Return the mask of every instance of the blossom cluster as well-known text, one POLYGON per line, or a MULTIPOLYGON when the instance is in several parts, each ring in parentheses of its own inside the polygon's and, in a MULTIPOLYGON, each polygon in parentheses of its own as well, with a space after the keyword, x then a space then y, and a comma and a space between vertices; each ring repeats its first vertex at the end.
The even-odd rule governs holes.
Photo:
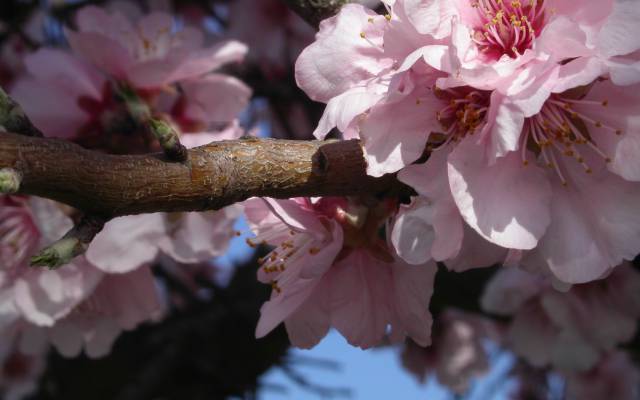
MULTIPOLYGON (((87 6, 76 13, 75 29, 65 28, 64 33, 71 50, 43 47, 21 58, 23 70, 11 85, 11 95, 19 101, 34 124, 47 136, 63 138, 109 153, 144 153, 158 150, 135 111, 143 109, 172 125, 180 134, 180 141, 189 147, 241 136, 244 132, 238 125, 237 116, 247 106, 251 93, 249 87, 237 78, 216 71, 224 65, 241 61, 247 52, 247 46, 235 40, 224 40, 206 46, 204 33, 196 27, 178 25, 173 15, 158 11, 145 15, 132 5, 120 4, 109 9, 87 6)), ((31 257, 66 234, 73 227, 78 215, 76 211, 52 201, 33 197, 5 195, 0 197, 0 334, 7 346, 5 364, 17 356, 25 363, 24 387, 41 372, 48 345, 53 345, 63 356, 72 357, 84 352, 88 357, 101 357, 108 354, 117 336, 124 330, 131 330, 143 322, 157 321, 164 316, 167 299, 152 272, 152 267, 169 269, 177 263, 205 262, 224 253, 234 233, 232 227, 242 208, 234 205, 216 212, 171 214, 161 213, 122 217, 110 220, 91 243, 85 253, 58 269, 48 270, 29 267, 31 257)), ((4 393, 22 389, 17 381, 4 393)))
MULTIPOLYGON (((638 275, 622 262, 633 259, 640 251, 638 140, 640 133, 637 90, 640 82, 639 33, 640 8, 633 1, 571 2, 548 0, 511 1, 501 0, 385 0, 386 16, 357 5, 346 5, 338 15, 322 22, 315 42, 304 50, 296 64, 296 82, 313 100, 328 103, 314 135, 321 140, 336 127, 345 139, 360 138, 367 163, 367 172, 374 177, 394 173, 419 194, 387 215, 387 250, 400 262, 419 268, 435 260, 458 272, 494 264, 505 265, 491 283, 482 302, 486 312, 516 316, 503 335, 508 347, 537 367, 555 367, 569 377, 569 389, 578 397, 592 389, 601 394, 613 390, 604 377, 597 389, 585 374, 607 374, 629 361, 614 353, 618 344, 630 341, 636 332, 638 275)), ((474 354, 481 354, 470 330, 463 322, 449 325, 452 343, 470 342, 439 362, 429 358, 443 380, 454 389, 466 386, 454 379, 474 374, 464 366, 483 365, 474 354), (449 375, 458 353, 463 360, 449 375)), ((623 391, 632 386, 636 375, 629 374, 627 379, 614 380, 623 391)), ((288 327, 296 315, 285 320, 291 336, 301 333, 288 327)), ((287 290, 284 286, 274 298, 286 298, 287 290)), ((362 326, 355 312, 351 315, 354 326, 362 326)), ((398 287, 389 280, 387 296, 398 287)), ((635 398, 635 389, 619 398, 635 398)), ((341 329, 330 311, 332 325, 341 329)), ((326 288, 323 295, 333 296, 332 289, 326 288)), ((265 306, 263 318, 272 311, 265 306)))
POLYGON ((254 235, 246 241, 251 248, 270 246, 259 262, 257 280, 271 286, 271 298, 263 304, 255 336, 262 338, 283 322, 293 346, 310 349, 333 328, 361 349, 406 341, 402 363, 422 382, 431 371, 457 394, 467 391, 470 379, 486 372, 488 363, 484 341, 489 338, 537 368, 551 368, 567 379, 567 391, 574 399, 618 393, 621 400, 635 398, 633 384, 640 376, 617 347, 635 337, 640 313, 640 276, 629 263, 640 251, 640 52, 640 8, 634 0, 383 0, 385 16, 359 4, 346 4, 338 14, 322 22, 314 42, 302 50, 310 37, 310 28, 272 0, 252 9, 252 2, 239 0, 230 7, 246 10, 257 26, 230 19, 229 34, 255 43, 254 49, 234 39, 212 41, 200 29, 159 10, 144 16, 138 8, 120 4, 109 9, 87 6, 78 11, 74 27, 63 29, 70 50, 41 48, 20 58, 24 72, 12 83, 11 92, 37 127, 46 134, 109 153, 145 153, 159 149, 144 123, 148 114, 171 125, 187 148, 244 135, 237 116, 249 105, 252 89, 224 69, 252 57, 267 77, 280 78, 300 50, 295 66, 296 83, 313 100, 327 104, 313 135, 320 140, 339 130, 343 139, 360 139, 369 176, 392 174, 414 191, 405 197, 346 197, 254 198, 219 211, 202 213, 158 213, 117 218, 109 221, 83 254, 55 271, 29 268, 30 257, 71 230, 78 212, 53 201, 23 196, 0 196, 0 334, 8 348, 0 350, 0 364, 18 358, 30 366, 25 382, 40 373, 48 343, 68 357, 84 352, 93 358, 107 354, 121 331, 163 318, 167 299, 153 275, 153 268, 175 268, 176 264, 205 262, 227 251, 236 219, 243 213, 254 235), (499 322, 457 311, 440 312, 434 324, 429 308, 439 264, 453 272, 500 265, 485 289, 480 306, 486 314, 511 318, 499 322), (294 46, 281 45, 289 35, 294 46))
MULTIPOLYGON (((391 266, 415 265, 417 274, 426 264, 443 261, 454 272, 496 264, 516 264, 564 289, 607 277, 620 264, 640 253, 640 220, 636 205, 640 199, 636 92, 640 77, 637 34, 640 9, 629 1, 600 1, 598 4, 544 0, 384 0, 388 13, 382 16, 360 5, 346 5, 338 15, 322 22, 316 41, 303 51, 296 64, 296 82, 311 98, 328 104, 314 134, 322 140, 333 128, 340 130, 344 138, 360 138, 367 162, 367 172, 374 177, 392 173, 418 193, 409 204, 390 206, 386 214, 386 241, 373 249, 358 232, 358 240, 345 240, 353 226, 367 226, 359 217, 377 209, 363 202, 356 211, 348 211, 349 205, 327 213, 326 199, 282 202, 267 200, 271 220, 255 224, 259 239, 280 247, 272 252, 261 279, 274 285, 274 298, 264 306, 259 334, 274 326, 265 321, 284 320, 293 343, 315 343, 330 324, 342 332, 352 344, 371 346, 359 315, 373 316, 394 308, 367 300, 366 313, 356 309, 351 310, 350 328, 344 327, 339 299, 373 291, 382 279, 387 302, 400 304, 395 296, 398 280, 376 278, 376 283, 367 283, 383 258, 391 266), (370 253, 366 275, 340 294, 330 276, 334 269, 345 274, 363 261, 361 248, 370 253), (319 239, 315 245, 285 239, 264 227, 285 231, 287 225, 297 236, 300 229, 319 239), (314 217, 325 222, 311 229, 302 219, 314 217), (303 271, 317 267, 321 276, 303 271), (351 329, 361 333, 355 341, 351 329)), ((403 311, 415 316, 425 312, 424 297, 416 296, 408 284, 398 292, 413 296, 412 302, 403 303, 413 309, 403 311)), ((391 337, 398 324, 390 313, 380 320, 378 340, 382 337, 383 326, 391 325, 391 337)), ((422 287, 422 296, 432 288, 422 287)))
POLYGON ((635 208, 640 195, 637 149, 638 132, 637 84, 640 80, 637 26, 640 10, 633 1, 573 2, 546 0, 517 1, 490 0, 426 1, 385 1, 389 13, 384 17, 357 5, 347 6, 335 17, 323 22, 315 43, 305 49, 296 64, 296 80, 312 99, 328 103, 315 135, 321 139, 335 126, 347 137, 361 138, 371 176, 398 172, 399 179, 413 187, 420 195, 398 216, 393 236, 399 255, 412 264, 432 259, 445 262, 463 251, 468 236, 480 236, 487 246, 496 245, 505 250, 501 256, 569 284, 588 282, 606 276, 617 265, 634 257, 640 249, 640 221, 635 208), (417 163, 425 153, 431 154, 426 162, 417 163))

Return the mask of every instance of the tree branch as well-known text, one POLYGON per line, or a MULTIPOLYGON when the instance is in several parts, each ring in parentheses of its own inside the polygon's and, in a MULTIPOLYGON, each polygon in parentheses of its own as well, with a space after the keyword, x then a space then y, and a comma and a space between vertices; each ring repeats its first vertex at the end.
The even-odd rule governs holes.
POLYGON ((139 156, 114 156, 84 149, 72 143, 57 139, 31 137, 10 133, 0 132, 0 168, 11 168, 19 172, 22 179, 18 194, 34 195, 51 199, 67 204, 93 216, 107 218, 123 215, 168 211, 196 211, 218 209, 254 196, 285 198, 301 196, 336 196, 369 195, 386 196, 410 193, 410 189, 396 180, 393 175, 375 178, 366 175, 366 167, 359 141, 297 141, 254 138, 216 142, 189 151, 189 162, 185 164, 169 162, 163 154, 139 156))
POLYGON ((319 24, 322 20, 330 17, 336 14, 343 5, 356 1, 350 0, 282 0, 285 4, 299 15, 310 24, 316 28, 318 28, 319 24))

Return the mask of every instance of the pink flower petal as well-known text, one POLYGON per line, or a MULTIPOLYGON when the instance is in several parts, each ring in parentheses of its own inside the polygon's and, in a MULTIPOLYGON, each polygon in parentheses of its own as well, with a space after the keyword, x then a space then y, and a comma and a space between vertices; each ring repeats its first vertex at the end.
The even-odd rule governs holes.
POLYGON ((209 74, 204 77, 184 82, 181 85, 184 91, 187 101, 186 116, 191 119, 199 121, 210 122, 228 122, 233 120, 246 107, 251 96, 251 89, 238 79, 230 76, 219 74, 209 74))
POLYGON ((472 140, 466 139, 458 145, 449 157, 449 182, 454 199, 465 221, 488 241, 507 248, 520 249, 531 249, 536 246, 550 222, 550 212, 551 190, 544 172, 536 167, 524 167, 519 154, 513 152, 497 160, 495 164, 488 166, 481 149, 472 140))
POLYGON ((361 136, 367 162, 367 174, 374 176, 381 176, 387 173, 395 172, 417 160, 425 150, 428 137, 432 131, 439 130, 440 126, 437 121, 435 110, 441 105, 440 101, 433 96, 417 91, 401 100, 393 103, 382 103, 372 108, 369 114, 361 126, 361 136), (401 114, 402 118, 398 118, 401 114))
MULTIPOLYGON (((635 210, 640 201, 640 192, 634 183, 630 183, 609 172, 602 165, 588 176, 577 163, 566 163, 569 181, 568 187, 562 186, 557 178, 552 176, 553 194, 551 205, 551 222, 535 253, 547 263, 555 275, 562 281, 570 283, 581 283, 600 278, 610 269, 623 261, 633 259, 640 249, 640 216, 635 210)), ((593 166, 598 165, 592 160, 589 164, 593 166)))
POLYGON ((640 28, 637 22, 640 20, 640 9, 635 1, 625 0, 615 0, 613 3, 613 10, 607 19, 598 36, 598 46, 601 52, 606 56, 624 55, 634 52, 640 48, 640 28))
POLYGON ((448 0, 405 0, 403 3, 405 12, 409 20, 414 26, 419 33, 431 35, 437 39, 443 38, 451 33, 451 18, 459 14, 455 6, 455 2, 448 0))
POLYGON ((374 77, 387 66, 383 61, 384 55, 380 48, 375 47, 370 43, 381 43, 383 29, 377 24, 368 23, 368 18, 383 18, 374 12, 359 5, 347 4, 341 10, 339 14, 322 22, 315 42, 304 50, 296 62, 296 80, 298 84, 313 100, 327 102, 333 97, 337 96, 350 88, 374 77), (359 36, 364 32, 368 41, 359 36))
POLYGON ((296 230, 308 232, 313 235, 324 235, 327 231, 314 212, 304 209, 296 202, 292 200, 280 200, 268 198, 263 199, 277 216, 285 223, 296 230))
POLYGON ((122 273, 129 272, 153 261, 158 254, 157 242, 166 234, 164 216, 160 213, 121 217, 117 218, 107 223, 102 231, 92 241, 86 253, 87 260, 103 271, 110 273, 122 273))

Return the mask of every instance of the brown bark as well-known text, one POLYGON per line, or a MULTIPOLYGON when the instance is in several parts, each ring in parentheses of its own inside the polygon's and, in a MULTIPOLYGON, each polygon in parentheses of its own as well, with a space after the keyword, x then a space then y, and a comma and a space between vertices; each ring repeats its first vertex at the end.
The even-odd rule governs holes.
POLYGON ((395 195, 408 189, 391 175, 380 178, 367 177, 361 146, 357 140, 343 141, 298 141, 252 138, 212 143, 189 151, 189 162, 185 164, 170 162, 161 154, 138 156, 117 156, 86 150, 72 143, 56 139, 30 137, 9 133, 0 133, 0 168, 14 168, 22 174, 22 183, 18 193, 45 197, 67 204, 89 214, 107 218, 123 215, 167 211, 195 211, 217 209, 253 196, 284 198, 303 196, 395 195))

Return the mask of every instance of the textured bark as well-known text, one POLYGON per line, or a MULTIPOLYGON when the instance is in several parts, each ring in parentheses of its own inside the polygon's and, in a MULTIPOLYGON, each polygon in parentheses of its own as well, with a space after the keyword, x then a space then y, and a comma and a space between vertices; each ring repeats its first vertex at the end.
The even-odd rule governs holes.
POLYGON ((283 0, 287 5, 299 15, 313 26, 317 28, 322 20, 330 17, 336 14, 344 4, 357 1, 349 0, 283 0))
POLYGON ((0 168, 13 168, 22 174, 22 183, 18 193, 40 196, 67 204, 88 214, 107 218, 124 215, 165 211, 195 211, 217 209, 253 196, 284 198, 303 196, 396 195, 409 189, 391 175, 380 178, 367 177, 362 150, 358 141, 298 141, 252 138, 212 143, 189 151, 189 162, 185 164, 169 162, 162 154, 139 156, 117 156, 86 150, 72 143, 57 139, 29 137, 10 133, 0 133, 0 168))

